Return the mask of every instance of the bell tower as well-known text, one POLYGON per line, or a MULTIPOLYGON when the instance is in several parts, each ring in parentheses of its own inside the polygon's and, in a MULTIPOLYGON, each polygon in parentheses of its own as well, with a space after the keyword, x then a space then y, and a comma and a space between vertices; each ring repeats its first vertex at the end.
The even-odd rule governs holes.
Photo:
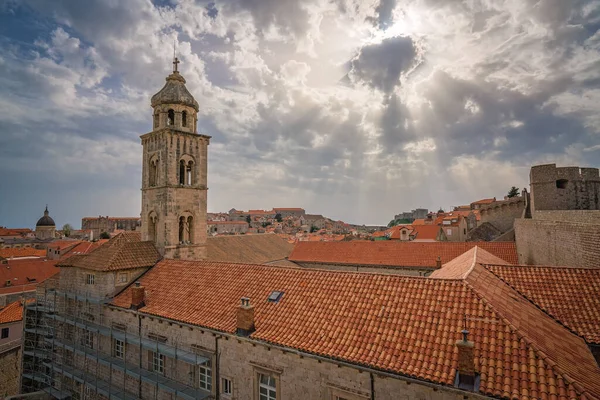
POLYGON ((206 257, 207 167, 207 147, 211 136, 196 133, 197 121, 198 103, 185 87, 185 80, 178 70, 179 59, 173 58, 173 73, 166 78, 166 83, 162 89, 152 97, 151 104, 153 111, 153 130, 141 136, 143 151, 142 186, 142 240, 152 240, 164 258, 191 260, 198 260, 206 257))

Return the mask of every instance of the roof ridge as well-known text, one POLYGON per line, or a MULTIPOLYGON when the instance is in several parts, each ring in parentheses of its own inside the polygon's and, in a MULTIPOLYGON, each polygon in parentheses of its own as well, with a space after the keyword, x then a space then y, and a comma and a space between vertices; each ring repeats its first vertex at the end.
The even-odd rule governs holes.
MULTIPOLYGON (((162 259, 158 262, 196 263, 207 264, 230 265, 241 265, 249 267, 262 267, 275 268, 287 270, 299 270, 309 272, 315 271, 339 274, 373 275, 391 277, 400 279, 415 280, 423 280, 421 279, 429 280, 429 277, 421 276, 413 276, 393 274, 379 272, 369 271, 334 270, 323 268, 310 268, 298 266, 299 267, 289 266, 284 266, 268 264, 247 263, 239 262, 211 261, 207 260, 186 260, 162 259)), ((446 279, 449 280, 462 280, 460 279, 446 279)), ((367 267, 372 265, 363 264, 367 267)))
POLYGON ((500 264, 480 263, 487 268, 488 266, 492 267, 496 267, 527 268, 527 269, 534 268, 539 268, 560 269, 575 270, 579 269, 584 270, 600 270, 600 266, 596 267, 590 266, 565 266, 539 265, 517 264, 510 264, 504 265, 500 264))

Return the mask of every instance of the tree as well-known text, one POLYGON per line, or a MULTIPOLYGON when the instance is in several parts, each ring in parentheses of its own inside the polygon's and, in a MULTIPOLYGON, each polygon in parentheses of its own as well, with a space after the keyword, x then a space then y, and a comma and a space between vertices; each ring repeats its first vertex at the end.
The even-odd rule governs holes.
POLYGON ((319 230, 318 229, 317 227, 313 225, 312 227, 311 225, 310 232, 311 233, 312 233, 319 230))
POLYGON ((280 223, 282 222, 282 217, 280 213, 277 213, 275 216, 276 221, 280 223))
POLYGON ((251 219, 250 215, 247 215, 246 217, 246 221, 249 225, 251 223, 251 219))
POLYGON ((510 198, 511 198, 515 197, 519 195, 519 188, 512 186, 508 193, 507 197, 510 198))
POLYGON ((63 234, 65 237, 69 237, 72 231, 73 230, 71 225, 67 223, 68 224, 63 225, 62 230, 63 234))
POLYGON ((102 232, 99 237, 101 239, 110 239, 110 234, 106 232, 102 232))

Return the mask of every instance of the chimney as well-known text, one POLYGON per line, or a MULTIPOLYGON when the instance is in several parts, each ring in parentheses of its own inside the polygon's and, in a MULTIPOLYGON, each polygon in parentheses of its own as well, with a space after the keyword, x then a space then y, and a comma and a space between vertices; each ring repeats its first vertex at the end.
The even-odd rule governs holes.
POLYGON ((457 372, 454 385, 462 389, 477 391, 479 384, 479 374, 477 374, 475 366, 474 347, 474 343, 468 340, 468 336, 469 332, 466 328, 462 330, 463 339, 457 341, 456 344, 458 352, 458 361, 457 372))
POLYGON ((145 305, 144 301, 145 299, 145 287, 140 285, 140 281, 136 282, 134 287, 132 287, 131 298, 131 308, 135 310, 139 309, 145 305))
POLYGON ((441 257, 439 255, 436 260, 436 268, 438 268, 438 269, 442 267, 441 257))
POLYGON ((250 299, 244 296, 241 300, 241 304, 237 310, 237 328, 236 333, 241 336, 248 336, 255 330, 254 319, 254 307, 250 303, 250 299))

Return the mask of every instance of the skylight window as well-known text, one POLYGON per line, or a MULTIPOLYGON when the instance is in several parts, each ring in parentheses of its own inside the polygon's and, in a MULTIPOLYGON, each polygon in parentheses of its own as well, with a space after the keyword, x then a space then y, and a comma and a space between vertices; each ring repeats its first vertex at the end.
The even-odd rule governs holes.
POLYGON ((268 300, 270 302, 279 302, 284 293, 283 291, 274 291, 269 295, 268 300))

